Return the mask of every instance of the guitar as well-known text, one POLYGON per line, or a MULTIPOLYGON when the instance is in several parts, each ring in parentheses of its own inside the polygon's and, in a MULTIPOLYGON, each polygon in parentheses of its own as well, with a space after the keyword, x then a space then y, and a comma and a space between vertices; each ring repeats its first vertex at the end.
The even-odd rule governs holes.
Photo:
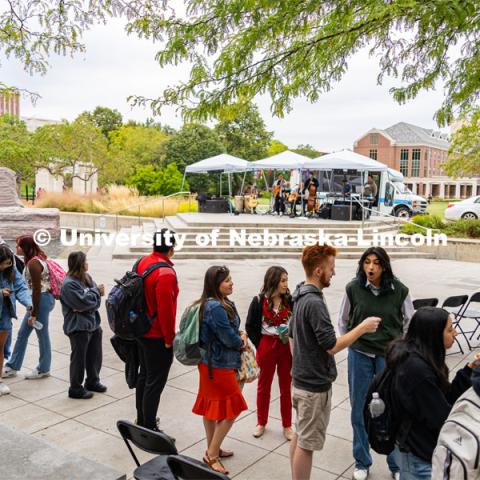
POLYGON ((256 207, 257 207, 258 203, 257 195, 250 195, 245 197, 247 205, 248 208, 252 209, 256 207))
POLYGON ((289 202, 294 202, 296 201, 298 197, 298 193, 296 191, 292 191, 289 196, 288 199, 289 202))
POLYGON ((281 187, 279 186, 281 185, 274 185, 273 190, 273 196, 276 197, 280 194, 281 187))

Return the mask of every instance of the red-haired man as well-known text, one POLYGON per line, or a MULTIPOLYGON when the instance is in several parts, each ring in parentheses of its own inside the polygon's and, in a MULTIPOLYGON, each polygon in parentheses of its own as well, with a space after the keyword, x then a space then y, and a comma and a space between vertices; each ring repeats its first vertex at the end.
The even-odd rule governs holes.
POLYGON ((336 249, 330 246, 317 244, 304 248, 302 256, 302 263, 305 273, 305 280, 296 290, 293 296, 294 304, 293 315, 289 329, 289 334, 293 357, 292 375, 293 379, 293 406, 297 414, 296 435, 290 445, 290 460, 293 480, 309 480, 311 472, 313 451, 323 449, 331 408, 332 383, 336 380, 337 373, 334 355, 347 347, 365 333, 376 331, 381 319, 377 317, 369 317, 348 333, 337 338, 325 301, 322 290, 330 286, 331 279, 335 274, 335 265, 336 249))

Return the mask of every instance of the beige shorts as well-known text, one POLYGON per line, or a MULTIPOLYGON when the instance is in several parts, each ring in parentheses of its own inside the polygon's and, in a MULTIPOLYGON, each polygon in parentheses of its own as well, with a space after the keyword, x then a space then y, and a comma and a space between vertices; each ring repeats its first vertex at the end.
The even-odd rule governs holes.
POLYGON ((326 432, 330 417, 332 389, 324 392, 313 393, 293 387, 293 407, 296 412, 296 423, 297 445, 302 448, 309 451, 322 450, 325 442, 326 432))

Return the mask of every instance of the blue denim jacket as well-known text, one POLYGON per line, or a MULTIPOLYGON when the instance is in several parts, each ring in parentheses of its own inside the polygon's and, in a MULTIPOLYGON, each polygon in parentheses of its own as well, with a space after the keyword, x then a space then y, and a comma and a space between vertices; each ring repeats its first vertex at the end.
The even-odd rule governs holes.
MULTIPOLYGON (((13 282, 8 281, 8 280, 4 274, 4 272, 0 272, 0 290, 7 288, 10 290, 10 298, 13 309, 13 313, 16 313, 16 300, 26 307, 32 307, 32 302, 31 293, 23 276, 15 268, 15 278, 13 282)), ((5 304, 3 295, 0 291, 0 319, 3 312, 3 309, 5 304)))
POLYGON ((212 368, 236 369, 241 367, 241 348, 243 343, 239 333, 240 319, 236 310, 234 318, 229 319, 226 311, 222 304, 217 300, 209 299, 205 305, 203 317, 200 328, 200 346, 202 349, 202 363, 208 364, 207 346, 211 340, 211 360, 212 368))

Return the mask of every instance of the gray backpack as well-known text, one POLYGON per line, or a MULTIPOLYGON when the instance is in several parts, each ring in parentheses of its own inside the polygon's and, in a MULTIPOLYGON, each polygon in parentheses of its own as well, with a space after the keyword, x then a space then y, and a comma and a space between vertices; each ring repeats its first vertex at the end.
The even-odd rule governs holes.
POLYGON ((445 480, 480 480, 479 462, 480 458, 480 398, 471 387, 455 403, 450 414, 441 430, 438 441, 432 460, 432 479, 445 480))

